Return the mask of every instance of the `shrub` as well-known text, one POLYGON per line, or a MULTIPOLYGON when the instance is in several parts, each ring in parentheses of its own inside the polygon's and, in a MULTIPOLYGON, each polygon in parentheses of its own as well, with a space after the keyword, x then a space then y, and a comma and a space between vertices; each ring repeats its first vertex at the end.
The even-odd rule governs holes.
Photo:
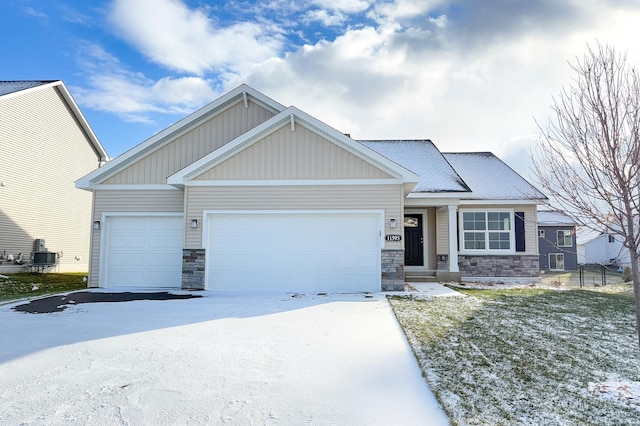
POLYGON ((628 266, 626 266, 623 271, 622 274, 622 279, 624 282, 628 282, 632 281, 633 278, 631 268, 628 266))

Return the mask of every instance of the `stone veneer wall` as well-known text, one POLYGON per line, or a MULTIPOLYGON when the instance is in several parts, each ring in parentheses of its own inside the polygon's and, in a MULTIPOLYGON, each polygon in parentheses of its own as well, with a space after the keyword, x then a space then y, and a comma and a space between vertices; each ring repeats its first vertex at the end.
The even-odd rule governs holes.
POLYGON ((404 249, 382 249, 381 262, 382 278, 381 283, 382 291, 403 291, 405 282, 404 265, 404 249))
POLYGON ((448 271, 449 269, 449 259, 448 255, 437 255, 437 270, 442 271, 448 271))
POLYGON ((459 255, 459 266, 462 276, 479 277, 508 277, 512 278, 527 277, 540 277, 539 261, 539 257, 535 255, 507 255, 503 256, 459 255))
POLYGON ((205 248, 198 248, 196 249, 183 249, 182 264, 182 279, 181 288, 185 290, 204 290, 205 286, 205 248))

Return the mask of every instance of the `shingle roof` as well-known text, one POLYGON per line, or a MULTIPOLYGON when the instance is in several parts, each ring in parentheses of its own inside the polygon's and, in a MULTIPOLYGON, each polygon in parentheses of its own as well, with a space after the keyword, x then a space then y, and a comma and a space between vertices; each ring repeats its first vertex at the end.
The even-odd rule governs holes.
POLYGON ((548 198, 491 152, 458 153, 441 153, 430 140, 361 140, 360 143, 419 175, 420 180, 411 193, 458 193, 460 199, 487 200, 527 200, 548 198))
POLYGON ((452 192, 469 192, 470 189, 465 182, 456 172, 430 140, 361 140, 360 143, 419 175, 420 179, 412 192, 417 193, 452 192))
POLYGON ((0 96, 16 92, 51 83, 58 80, 46 80, 42 81, 0 81, 0 96))
POLYGON ((551 226, 564 225, 573 226, 577 225, 577 222, 568 216, 559 212, 542 210, 537 212, 538 221, 538 225, 547 226, 551 226))
POLYGON ((446 159, 472 190, 473 192, 461 195, 461 199, 476 199, 513 200, 548 199, 545 195, 539 191, 495 155, 489 152, 475 152, 473 153, 443 153, 444 158, 446 159))

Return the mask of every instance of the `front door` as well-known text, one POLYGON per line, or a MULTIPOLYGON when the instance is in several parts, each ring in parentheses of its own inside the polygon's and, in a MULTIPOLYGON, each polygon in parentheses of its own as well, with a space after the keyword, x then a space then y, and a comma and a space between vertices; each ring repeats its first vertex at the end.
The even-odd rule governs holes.
POLYGON ((424 266, 423 228, 422 214, 406 214, 404 218, 405 256, 405 266, 424 266))

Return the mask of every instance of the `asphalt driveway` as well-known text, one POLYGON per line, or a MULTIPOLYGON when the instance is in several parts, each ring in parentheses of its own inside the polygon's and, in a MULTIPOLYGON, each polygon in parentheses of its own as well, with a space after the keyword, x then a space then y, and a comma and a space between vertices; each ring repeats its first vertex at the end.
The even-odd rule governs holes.
POLYGON ((199 292, 200 298, 164 300, 134 300, 117 303, 70 303, 61 311, 40 314, 16 311, 16 304, 0 306, 0 418, 4 424, 313 424, 387 425, 449 424, 427 386, 409 346, 384 296, 380 294, 312 295, 278 294, 246 295, 199 292))

